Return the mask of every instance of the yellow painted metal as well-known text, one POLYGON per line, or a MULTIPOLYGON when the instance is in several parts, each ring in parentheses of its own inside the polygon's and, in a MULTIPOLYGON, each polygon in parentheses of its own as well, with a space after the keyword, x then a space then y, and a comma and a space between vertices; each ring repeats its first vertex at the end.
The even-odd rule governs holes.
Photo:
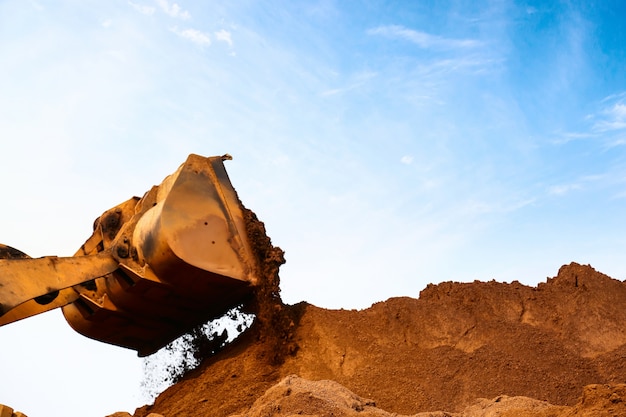
POLYGON ((0 417, 13 417, 14 415, 14 410, 10 407, 0 404, 0 417))
POLYGON ((31 299, 42 297, 40 304, 47 304, 45 296, 50 293, 50 298, 58 291, 113 272, 119 264, 109 253, 105 252, 94 256, 61 258, 55 257, 46 257, 34 259, 0 260, 0 288, 2 288, 2 308, 8 311, 31 299), (41 277, 41 279, 33 279, 33 277, 41 277))
POLYGON ((96 221, 93 234, 72 258, 0 259, 0 303, 5 307, 0 313, 1 325, 53 308, 62 307, 65 318, 75 330, 91 338, 137 350, 140 356, 152 353, 194 326, 221 315, 246 300, 258 282, 257 262, 247 237, 244 210, 222 164, 228 156, 207 158, 191 154, 185 163, 175 172, 140 198, 135 197, 105 212, 96 221))

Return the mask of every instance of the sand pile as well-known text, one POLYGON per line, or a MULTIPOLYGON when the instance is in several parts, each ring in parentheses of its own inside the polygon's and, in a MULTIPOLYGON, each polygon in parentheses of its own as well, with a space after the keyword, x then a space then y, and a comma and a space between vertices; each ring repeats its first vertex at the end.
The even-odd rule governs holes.
MULTIPOLYGON (((417 298, 393 298, 364 310, 326 310, 304 303, 292 306, 272 304, 271 332, 262 324, 254 327, 228 348, 203 362, 202 366, 159 396, 154 404, 137 410, 134 416, 143 417, 152 412, 166 416, 277 416, 297 414, 327 416, 413 414, 475 416, 515 409, 515 415, 541 416, 626 415, 626 365, 626 284, 596 271, 591 267, 572 263, 561 268, 556 276, 533 288, 517 283, 482 282, 429 285, 417 298)), ((276 272, 279 264, 274 256, 276 272)))
POLYGON ((248 232, 259 260, 259 271, 264 283, 257 292, 252 310, 257 314, 257 323, 233 343, 204 362, 181 381, 161 394, 153 404, 136 410, 135 417, 156 413, 166 417, 229 416, 376 416, 399 415, 441 416, 626 416, 626 283, 611 278, 587 266, 574 263, 561 267, 557 275, 534 287, 514 283, 485 282, 461 283, 447 282, 426 287, 417 298, 393 298, 364 310, 327 310, 305 303, 284 306, 280 298, 278 270, 284 260, 282 250, 272 246, 263 225, 252 212, 247 211, 248 232))

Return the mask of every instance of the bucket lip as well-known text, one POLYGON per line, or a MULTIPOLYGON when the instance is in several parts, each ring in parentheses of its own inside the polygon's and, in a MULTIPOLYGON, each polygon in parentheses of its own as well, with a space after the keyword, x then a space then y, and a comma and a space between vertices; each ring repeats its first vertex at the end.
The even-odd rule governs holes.
POLYGON ((172 252, 180 261, 197 268, 255 285, 259 282, 258 264, 248 236, 243 206, 227 174, 223 161, 229 159, 230 155, 207 157, 194 154, 190 154, 186 161, 173 173, 165 178, 157 188, 153 206, 140 215, 133 233, 134 240, 148 264, 152 263, 150 259, 156 251, 172 252), (185 238, 191 239, 207 251, 202 253, 185 238), (141 242, 152 242, 148 247, 159 248, 145 251, 141 242))

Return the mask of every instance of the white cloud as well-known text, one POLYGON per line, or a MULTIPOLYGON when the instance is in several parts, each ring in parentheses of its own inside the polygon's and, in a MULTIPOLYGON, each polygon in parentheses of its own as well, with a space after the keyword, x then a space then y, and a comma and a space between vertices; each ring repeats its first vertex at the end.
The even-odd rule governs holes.
POLYGON ((147 15, 153 15, 156 10, 154 7, 137 4, 130 1, 127 3, 132 6, 135 10, 142 14, 147 15))
POLYGON ((211 40, 210 35, 204 32, 194 29, 187 29, 181 30, 176 27, 174 27, 170 30, 179 36, 201 46, 208 46, 211 44, 211 40))
POLYGON ((603 102, 612 101, 612 103, 603 109, 600 113, 602 119, 596 122, 593 127, 595 131, 602 132, 616 131, 626 129, 626 98, 623 93, 616 95, 610 96, 604 99, 603 102))
POLYGON ((461 205, 459 209, 460 213, 466 215, 470 215, 470 216, 486 214, 494 212, 496 209, 494 205, 485 201, 470 199, 461 205))
POLYGON ((349 81, 347 85, 339 88, 327 89, 318 94, 322 97, 329 97, 343 94, 363 87, 367 85, 370 80, 378 76, 377 72, 368 71, 364 71, 358 73, 352 74, 349 81))
POLYGON ((406 28, 400 25, 386 25, 367 30, 367 34, 384 36, 390 38, 404 39, 413 43, 424 49, 432 49, 430 48, 441 49, 473 48, 481 45, 481 42, 473 39, 459 39, 447 38, 435 35, 427 34, 429 33, 406 28))
POLYGON ((33 8, 34 9, 39 12, 40 12, 46 9, 38 2, 36 1, 30 1, 30 3, 33 8))
POLYGON ((233 45, 232 37, 230 32, 223 29, 221 30, 214 33, 214 34, 217 40, 220 41, 227 43, 231 48, 233 45))
POLYGON ((182 10, 180 6, 176 3, 171 4, 166 0, 156 0, 157 3, 162 10, 171 17, 185 19, 189 19, 191 16, 188 11, 182 10))
POLYGON ((548 192, 551 195, 562 196, 572 191, 579 190, 582 188, 580 184, 564 184, 560 185, 556 185, 549 187, 548 192))
POLYGON ((616 103, 610 108, 605 111, 607 118, 606 120, 600 122, 599 126, 600 126, 602 130, 620 130, 626 128, 626 104, 622 103, 616 103))
POLYGON ((491 68, 495 68, 501 61, 487 58, 473 57, 459 57, 461 58, 447 59, 443 59, 435 61, 429 65, 423 66, 423 71, 427 73, 442 74, 464 71, 463 72, 474 74, 486 74, 491 68))
POLYGON ((341 93, 346 90, 344 89, 328 89, 330 90, 326 90, 319 94, 323 97, 328 97, 336 95, 341 93))
POLYGON ((626 145, 626 136, 618 136, 611 140, 607 145, 609 147, 613 147, 622 146, 626 145))
POLYGON ((101 24, 102 27, 107 28, 111 26, 113 22, 111 19, 105 19, 101 24))
POLYGON ((400 162, 404 164, 408 165, 412 164, 414 159, 413 156, 409 155, 405 155, 401 158, 400 162))
POLYGON ((524 199, 515 199, 511 201, 491 201, 491 202, 478 199, 470 199, 460 205, 459 213, 472 216, 496 213, 510 213, 522 209, 527 206, 532 204, 537 200, 534 198, 528 198, 524 199))
POLYGON ((626 131, 626 93, 621 93, 608 96, 601 100, 598 110, 589 114, 584 117, 584 123, 588 126, 587 131, 569 132, 565 132, 559 131, 555 132, 555 138, 552 143, 558 145, 566 144, 573 141, 593 139, 602 141, 605 146, 609 148, 622 145, 626 143, 624 134, 626 131))
POLYGON ((599 135, 593 133, 585 132, 555 132, 556 138, 551 141, 554 145, 561 145, 566 144, 573 141, 591 139, 595 138, 599 135))

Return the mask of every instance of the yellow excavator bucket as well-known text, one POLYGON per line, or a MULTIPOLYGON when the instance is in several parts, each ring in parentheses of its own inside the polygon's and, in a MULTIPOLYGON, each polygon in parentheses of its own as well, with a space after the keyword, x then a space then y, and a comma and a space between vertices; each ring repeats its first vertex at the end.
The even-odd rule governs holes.
POLYGON ((224 168, 223 161, 230 156, 206 157, 191 154, 185 163, 175 172, 140 198, 133 198, 103 213, 95 222, 93 234, 73 257, 47 257, 32 259, 10 247, 0 245, 0 280, 0 326, 59 306, 71 327, 90 338, 136 350, 140 356, 149 355, 197 325, 220 316, 245 301, 258 283, 258 264, 248 239, 244 210, 224 168))

